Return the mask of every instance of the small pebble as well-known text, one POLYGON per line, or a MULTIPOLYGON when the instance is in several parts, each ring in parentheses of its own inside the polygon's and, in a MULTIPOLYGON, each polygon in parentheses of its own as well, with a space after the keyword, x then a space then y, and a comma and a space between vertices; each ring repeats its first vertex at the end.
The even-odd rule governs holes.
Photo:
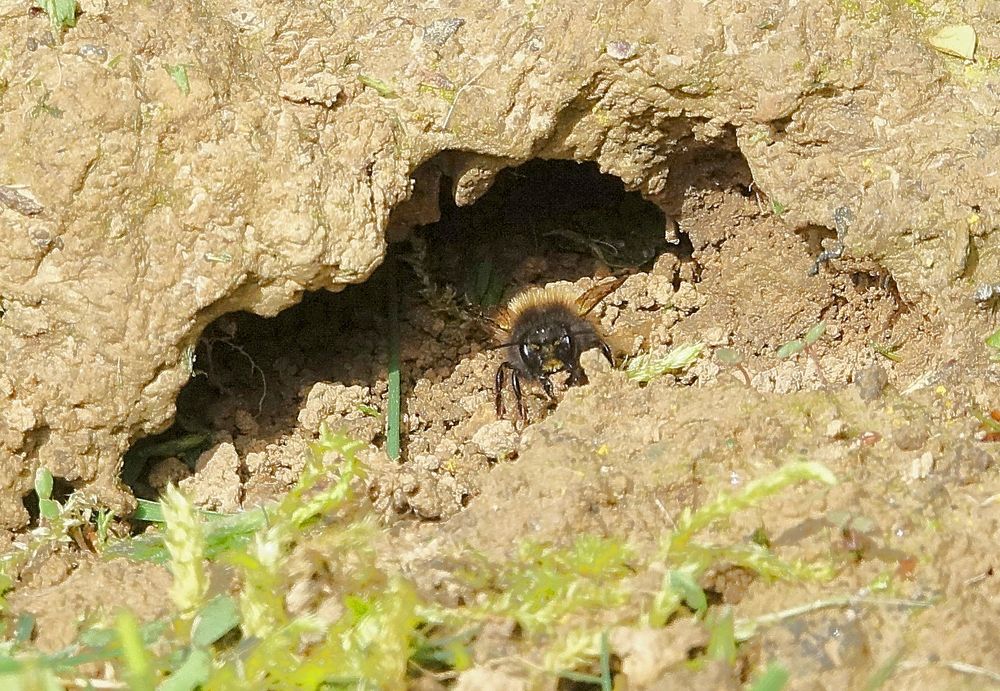
POLYGON ((897 448, 903 451, 914 451, 923 447, 927 440, 929 435, 928 431, 924 425, 916 423, 911 423, 893 431, 892 436, 893 441, 897 448))
POLYGON ((107 49, 101 46, 90 44, 83 44, 78 49, 78 54, 86 59, 98 62, 104 62, 107 58, 107 49))
POLYGON ((622 61, 627 60, 635 56, 637 52, 637 47, 632 43, 622 40, 608 42, 606 49, 607 54, 616 60, 622 61))
POLYGON ((908 479, 913 480, 922 480, 928 477, 934 469, 934 458, 932 453, 928 451, 912 461, 908 475, 908 479))
POLYGON ((444 46, 451 37, 465 24, 465 20, 461 18, 453 17, 449 18, 436 20, 424 27, 423 40, 428 43, 440 47, 444 46))
POLYGON ((858 370, 853 375, 854 384, 857 386, 860 397, 867 402, 871 402, 880 398, 884 389, 888 382, 888 375, 885 369, 881 365, 876 363, 858 370))

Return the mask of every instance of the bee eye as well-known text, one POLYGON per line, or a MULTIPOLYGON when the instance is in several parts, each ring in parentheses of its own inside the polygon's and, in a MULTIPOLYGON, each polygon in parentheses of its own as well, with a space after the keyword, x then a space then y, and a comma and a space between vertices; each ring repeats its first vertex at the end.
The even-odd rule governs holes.
POLYGON ((525 343, 520 344, 520 354, 523 360, 527 362, 531 360, 533 353, 531 347, 525 343))
POLYGON ((560 340, 560 344, 565 347, 569 347, 570 343, 570 335, 567 333, 562 336, 560 340))

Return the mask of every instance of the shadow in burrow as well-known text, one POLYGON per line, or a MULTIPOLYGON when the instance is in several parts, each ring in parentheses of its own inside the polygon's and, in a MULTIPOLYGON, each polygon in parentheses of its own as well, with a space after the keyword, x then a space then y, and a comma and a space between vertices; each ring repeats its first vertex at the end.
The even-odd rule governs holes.
MULTIPOLYGON (((456 207, 450 178, 437 176, 439 221, 395 233, 384 263, 367 281, 339 292, 319 291, 305 294, 300 303, 269 319, 242 312, 225 315, 206 328, 194 352, 194 375, 178 396, 176 422, 164 433, 138 440, 127 455, 123 476, 139 496, 154 497, 160 488, 150 475, 166 460, 192 468, 203 450, 231 439, 240 455, 275 448, 298 431, 314 435, 318 420, 379 447, 385 445, 384 422, 387 407, 389 344, 394 304, 399 336, 403 403, 403 460, 442 452, 452 431, 476 417, 492 416, 492 378, 502 355, 492 350, 489 318, 499 305, 526 286, 647 271, 665 258, 673 267, 674 280, 697 281, 698 270, 684 232, 678 233, 674 215, 681 212, 680 196, 699 187, 732 188, 749 197, 751 174, 734 144, 684 148, 678 155, 678 172, 653 203, 592 163, 539 159, 500 172, 488 191, 469 206, 456 207)), ((423 165, 440 165, 440 157, 423 165)))

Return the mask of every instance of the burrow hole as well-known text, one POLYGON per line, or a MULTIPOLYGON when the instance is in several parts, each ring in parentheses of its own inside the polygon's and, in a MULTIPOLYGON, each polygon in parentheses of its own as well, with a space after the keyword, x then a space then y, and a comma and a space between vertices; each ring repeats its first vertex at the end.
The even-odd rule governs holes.
MULTIPOLYGON (((205 329, 195 351, 194 376, 178 395, 175 423, 162 434, 138 440, 127 455, 123 476, 138 496, 155 498, 168 481, 180 481, 218 460, 231 484, 238 483, 235 501, 246 508, 279 496, 295 481, 307 442, 313 439, 321 422, 371 445, 368 463, 415 470, 417 489, 405 479, 386 480, 375 493, 385 509, 437 519, 459 509, 476 490, 476 476, 507 455, 508 441, 492 439, 490 449, 472 441, 483 427, 495 422, 492 381, 501 357, 491 346, 490 313, 524 287, 559 281, 579 282, 581 291, 593 281, 628 271, 649 278, 632 289, 637 299, 602 305, 603 320, 622 336, 616 347, 623 354, 669 342, 669 327, 683 317, 670 304, 671 293, 684 283, 697 283, 699 270, 683 227, 685 204, 713 209, 720 195, 731 196, 752 209, 749 170, 734 145, 692 151, 654 204, 593 164, 543 159, 501 171, 487 192, 469 206, 456 206, 447 172, 439 177, 439 221, 397 232, 384 264, 365 282, 339 292, 319 291, 305 294, 300 303, 269 319, 242 312, 225 315, 205 329), (397 294, 404 419, 402 463, 390 464, 384 456, 390 304, 393 290, 397 294), (449 498, 422 502, 417 497, 432 477, 449 478, 449 498)), ((531 390, 534 414, 544 414, 544 396, 531 390)), ((425 164, 446 170, 448 152, 425 164)), ((232 488, 221 488, 217 495, 234 497, 232 488)))

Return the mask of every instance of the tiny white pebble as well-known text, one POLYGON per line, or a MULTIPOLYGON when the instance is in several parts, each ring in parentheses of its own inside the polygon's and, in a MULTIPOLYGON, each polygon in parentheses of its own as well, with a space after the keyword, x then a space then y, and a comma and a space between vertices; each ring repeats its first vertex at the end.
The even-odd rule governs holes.
POLYGON ((623 61, 631 58, 635 56, 637 52, 636 46, 628 41, 620 40, 608 42, 606 47, 606 51, 609 56, 617 60, 623 61))

